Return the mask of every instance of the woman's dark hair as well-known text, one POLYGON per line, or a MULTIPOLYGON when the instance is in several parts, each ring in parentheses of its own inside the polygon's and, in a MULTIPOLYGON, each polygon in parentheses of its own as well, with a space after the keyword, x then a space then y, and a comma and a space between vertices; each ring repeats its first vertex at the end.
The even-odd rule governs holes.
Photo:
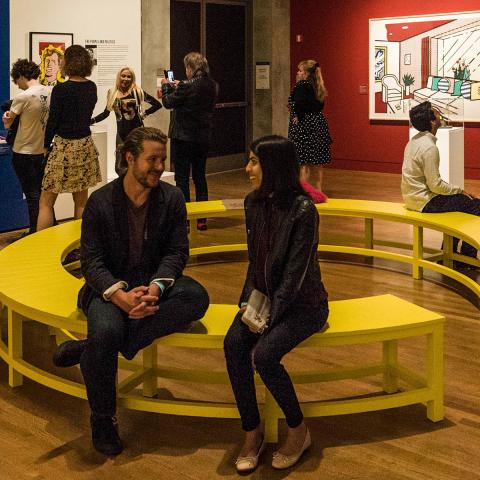
POLYGON ((262 201, 274 194, 274 200, 283 205, 290 203, 293 197, 301 193, 305 194, 299 180, 299 167, 293 143, 285 137, 274 135, 267 135, 259 138, 253 141, 250 146, 250 150, 258 157, 262 171, 262 182, 257 192, 257 198, 262 201))
POLYGON ((435 120, 435 116, 430 102, 426 101, 414 106, 410 111, 410 120, 414 128, 421 132, 424 131, 431 131, 432 127, 431 122, 435 120))
POLYGON ((75 76, 86 77, 91 75, 93 67, 93 61, 91 56, 87 50, 81 45, 72 45, 65 50, 63 61, 62 70, 63 74, 70 77, 75 76))
POLYGON ((40 74, 40 70, 39 66, 35 63, 26 59, 18 59, 13 65, 10 73, 12 80, 16 81, 22 76, 28 80, 37 79, 40 74))

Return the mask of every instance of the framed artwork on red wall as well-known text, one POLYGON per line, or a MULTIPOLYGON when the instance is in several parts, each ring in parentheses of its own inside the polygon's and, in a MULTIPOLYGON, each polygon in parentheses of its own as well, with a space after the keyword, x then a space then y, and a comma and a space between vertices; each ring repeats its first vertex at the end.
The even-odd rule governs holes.
POLYGON ((480 122, 480 11, 434 15, 373 19, 369 19, 369 118, 373 120, 407 120, 409 108, 426 100, 430 101, 450 122, 480 122))

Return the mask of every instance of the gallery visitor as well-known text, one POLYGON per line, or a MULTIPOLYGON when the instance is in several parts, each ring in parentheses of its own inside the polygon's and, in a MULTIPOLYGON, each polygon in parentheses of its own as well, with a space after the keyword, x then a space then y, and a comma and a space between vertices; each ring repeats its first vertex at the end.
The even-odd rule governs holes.
POLYGON ((119 150, 119 145, 123 143, 128 134, 134 129, 143 125, 143 120, 150 115, 162 107, 161 103, 138 86, 136 82, 136 77, 132 68, 128 67, 123 67, 118 71, 114 87, 107 92, 107 102, 105 110, 91 120, 92 125, 105 120, 113 110, 116 116, 117 128, 116 142, 117 148, 115 170, 119 175, 125 172, 120 169, 119 165, 121 156, 119 150), (145 102, 151 105, 146 111, 143 106, 145 102))
POLYGON ((296 78, 296 83, 289 97, 288 103, 290 112, 289 125, 289 137, 295 146, 300 167, 300 176, 301 180, 308 183, 318 190, 322 191, 323 170, 322 166, 331 162, 331 147, 332 141, 326 119, 322 113, 327 93, 319 64, 314 60, 304 60, 299 63, 296 78))
POLYGON ((236 470, 244 474, 255 469, 265 446, 264 426, 261 421, 256 396, 254 374, 255 369, 284 414, 288 426, 286 440, 273 455, 272 466, 280 470, 294 465, 311 443, 310 434, 303 420, 303 416, 293 384, 281 361, 283 357, 301 342, 324 327, 328 316, 327 293, 323 285, 317 255, 319 215, 313 202, 300 185, 298 164, 293 143, 286 138, 272 135, 257 139, 251 144, 248 164, 245 168, 254 189, 245 199, 246 230, 249 263, 245 282, 239 302, 240 308, 226 336, 224 346, 228 373, 239 411, 245 438, 236 462, 236 470), (267 328, 258 329, 246 324, 244 317, 259 300, 270 304, 267 328))
POLYGON ((54 221, 54 205, 59 193, 72 192, 74 204, 74 219, 81 218, 88 196, 88 189, 101 181, 101 176, 97 150, 91 136, 90 119, 97 100, 97 89, 95 83, 87 79, 92 70, 92 59, 86 49, 79 45, 72 45, 66 49, 62 66, 63 75, 68 76, 68 80, 53 87, 51 97, 50 110, 44 141, 45 152, 48 156, 43 179, 37 228, 39 230, 52 226, 54 221))

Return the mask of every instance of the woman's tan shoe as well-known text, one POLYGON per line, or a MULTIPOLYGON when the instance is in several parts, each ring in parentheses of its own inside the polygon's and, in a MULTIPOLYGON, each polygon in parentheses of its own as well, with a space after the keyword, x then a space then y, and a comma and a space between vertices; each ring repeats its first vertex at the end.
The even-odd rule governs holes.
POLYGON ((276 469, 286 469, 296 464, 301 457, 304 452, 311 446, 311 438, 309 430, 307 428, 306 434, 303 445, 298 453, 291 455, 284 455, 277 451, 273 453, 272 467, 276 469))
POLYGON ((259 459, 264 450, 266 446, 265 436, 258 451, 256 456, 242 457, 238 457, 235 463, 236 468, 237 472, 242 473, 248 473, 253 471, 258 467, 259 459))

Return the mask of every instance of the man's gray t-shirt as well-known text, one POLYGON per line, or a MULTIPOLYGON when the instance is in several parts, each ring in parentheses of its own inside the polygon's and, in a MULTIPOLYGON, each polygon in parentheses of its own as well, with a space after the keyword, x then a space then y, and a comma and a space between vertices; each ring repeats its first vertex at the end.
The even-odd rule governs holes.
POLYGON ((13 147, 13 152, 24 154, 42 154, 44 150, 44 141, 45 129, 48 117, 51 87, 40 85, 34 85, 17 95, 12 101, 11 111, 17 115, 21 115, 18 129, 13 147))

